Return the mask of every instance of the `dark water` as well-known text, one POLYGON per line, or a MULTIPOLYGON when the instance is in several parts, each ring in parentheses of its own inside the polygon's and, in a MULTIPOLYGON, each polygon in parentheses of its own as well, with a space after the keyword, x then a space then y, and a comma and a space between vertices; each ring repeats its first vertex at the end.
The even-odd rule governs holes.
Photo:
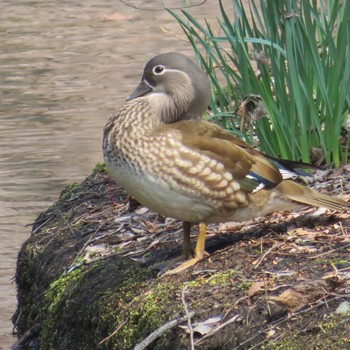
MULTIPOLYGON (((119 0, 85 1, 58 1, 42 0, 38 1, 2 0, 0 15, 0 327, 0 349, 8 349, 14 341, 10 319, 16 307, 15 286, 13 282, 17 253, 22 243, 31 234, 29 225, 40 212, 49 206, 66 184, 82 181, 101 158, 101 134, 108 115, 122 103, 125 97, 138 83, 144 63, 152 56, 169 51, 177 51, 192 55, 190 47, 175 20, 166 11, 140 11, 124 5, 119 0)), ((219 12, 217 1, 207 0, 205 4, 188 10, 199 20, 210 19, 214 22, 219 12)), ((148 7, 181 6, 192 1, 133 1, 134 5, 148 7)))

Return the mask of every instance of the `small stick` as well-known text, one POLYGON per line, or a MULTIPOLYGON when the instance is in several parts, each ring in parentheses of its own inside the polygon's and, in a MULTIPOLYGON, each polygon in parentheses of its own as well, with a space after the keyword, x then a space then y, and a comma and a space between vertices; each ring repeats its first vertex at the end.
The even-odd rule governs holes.
POLYGON ((188 327, 190 332, 191 350, 194 350, 194 336, 193 329, 191 321, 191 317, 188 308, 188 306, 185 299, 185 293, 188 287, 188 285, 184 285, 182 292, 182 302, 184 306, 185 311, 187 318, 188 327))
POLYGON ((277 243, 275 244, 265 252, 256 264, 253 269, 256 269, 263 261, 269 253, 276 248, 280 247, 283 244, 279 243, 277 243))
MULTIPOLYGON (((156 330, 135 346, 133 350, 143 350, 145 349, 156 339, 172 328, 173 328, 188 319, 187 315, 180 318, 175 319, 164 324, 156 330)), ((193 317, 195 313, 194 312, 190 312, 188 316, 193 317)))

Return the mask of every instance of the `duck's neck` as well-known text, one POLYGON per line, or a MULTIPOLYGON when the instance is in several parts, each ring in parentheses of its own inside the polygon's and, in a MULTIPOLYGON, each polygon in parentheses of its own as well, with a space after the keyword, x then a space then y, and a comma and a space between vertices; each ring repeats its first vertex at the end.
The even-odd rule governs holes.
POLYGON ((180 87, 178 89, 174 89, 171 95, 164 93, 153 93, 144 98, 146 98, 155 118, 159 120, 162 123, 168 124, 183 120, 191 119, 195 119, 193 115, 190 110, 192 99, 192 95, 191 91, 184 92, 185 90, 180 87))
POLYGON ((122 117, 119 124, 124 124, 124 128, 129 130, 131 132, 132 129, 142 133, 147 133, 162 124, 169 124, 183 120, 200 119, 201 115, 196 115, 192 112, 188 111, 191 101, 187 94, 172 96, 165 93, 154 93, 130 101, 123 107, 127 109, 122 114, 127 117, 122 117))

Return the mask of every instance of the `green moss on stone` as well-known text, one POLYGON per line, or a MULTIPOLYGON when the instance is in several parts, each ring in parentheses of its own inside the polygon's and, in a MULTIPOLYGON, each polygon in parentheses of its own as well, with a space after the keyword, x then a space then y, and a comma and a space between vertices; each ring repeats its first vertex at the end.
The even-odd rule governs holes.
POLYGON ((106 167, 104 162, 99 162, 99 164, 98 162, 94 168, 93 168, 92 172, 93 174, 98 173, 104 171, 106 171, 106 167))
MULTIPOLYGON (((120 348, 127 349, 131 348, 135 345, 135 341, 137 342, 141 341, 149 334, 171 319, 178 317, 183 308, 181 303, 174 303, 175 296, 174 292, 178 289, 164 280, 159 281, 161 282, 156 282, 152 287, 148 288, 146 293, 143 293, 135 297, 131 302, 126 312, 118 317, 120 323, 125 323, 118 334, 121 340, 118 344, 120 348)), ((163 349, 167 341, 167 334, 157 340, 158 344, 156 348, 163 349)))
MULTIPOLYGON (((143 269, 137 264, 125 259, 115 258, 106 264, 106 260, 93 266, 80 266, 68 273, 63 275, 50 285, 50 289, 45 296, 46 302, 44 307, 41 311, 42 322, 41 341, 41 350, 60 349, 131 349, 138 343, 163 324, 183 313, 183 308, 181 301, 174 303, 176 294, 181 290, 181 285, 176 286, 165 279, 152 279, 156 272, 143 269), (71 332, 73 328, 77 332, 71 332)), ((154 349, 165 349, 169 344, 170 338, 174 345, 174 340, 166 334, 154 342, 154 349)))
POLYGON ((69 185, 68 185, 62 190, 60 195, 59 200, 62 201, 66 200, 70 198, 74 192, 75 191, 80 188, 80 185, 77 183, 73 183, 69 185))
POLYGON ((187 284, 190 288, 194 288, 199 287, 203 285, 214 286, 223 286, 232 283, 232 277, 236 274, 236 270, 227 270, 229 271, 222 272, 218 272, 209 276, 208 278, 199 277, 196 279, 188 282, 187 284))

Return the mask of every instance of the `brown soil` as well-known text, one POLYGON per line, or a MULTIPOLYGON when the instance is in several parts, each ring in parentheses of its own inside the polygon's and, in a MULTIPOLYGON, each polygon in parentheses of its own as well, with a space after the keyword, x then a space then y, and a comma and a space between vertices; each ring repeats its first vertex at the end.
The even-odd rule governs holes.
MULTIPOLYGON (((210 256, 181 274, 158 277, 158 270, 165 262, 180 255, 182 238, 181 223, 169 218, 164 219, 128 199, 125 192, 110 180, 101 166, 81 184, 67 187, 53 206, 39 216, 33 226, 32 235, 23 246, 19 255, 16 279, 18 290, 18 309, 14 321, 21 337, 16 347, 22 345, 37 349, 145 349, 148 343, 148 349, 191 349, 191 342, 194 349, 350 349, 350 219, 348 213, 333 213, 324 210, 308 209, 297 212, 277 213, 265 218, 241 224, 209 225, 207 247, 210 256), (146 338, 152 333, 153 339, 146 338)), ((337 195, 342 191, 345 199, 350 197, 349 168, 345 168, 329 181, 318 181, 317 188, 337 195)))

